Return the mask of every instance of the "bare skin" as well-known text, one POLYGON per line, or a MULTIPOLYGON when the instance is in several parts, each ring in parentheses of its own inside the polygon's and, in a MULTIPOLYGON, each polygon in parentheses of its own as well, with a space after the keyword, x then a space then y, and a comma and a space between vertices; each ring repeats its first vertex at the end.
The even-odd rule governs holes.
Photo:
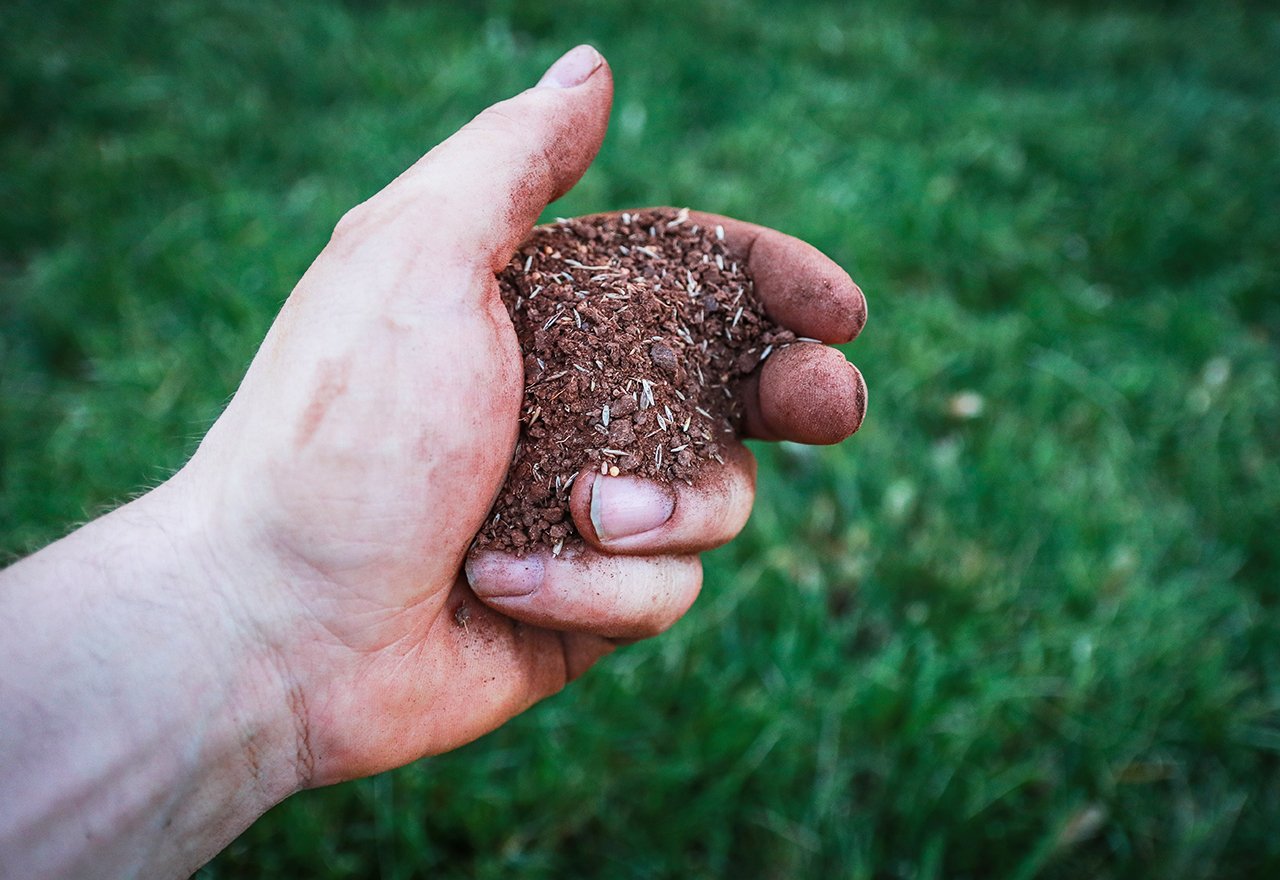
MULTIPOLYGON (((346 217, 285 304, 235 396, 188 464, 164 485, 0 573, 0 789, 26 796, 0 798, 0 876, 183 876, 195 870, 272 805, 298 790, 376 773, 467 743, 559 689, 622 641, 654 635, 669 627, 693 602, 702 580, 696 553, 729 540, 747 520, 756 466, 744 446, 696 489, 638 486, 626 478, 579 479, 572 505, 576 524, 593 546, 573 559, 465 557, 502 481, 515 444, 522 362, 494 277, 549 202, 569 189, 586 170, 604 138, 612 95, 611 71, 595 51, 582 46, 562 58, 536 87, 490 108, 346 217)), ((783 321, 826 343, 852 339, 866 315, 862 294, 839 268, 796 239, 726 218, 712 218, 750 258, 763 296, 783 321)), ((867 397, 861 377, 836 350, 812 344, 791 372, 742 388, 754 432, 765 438, 834 442, 831 412, 840 415, 838 435, 857 429, 867 397)))

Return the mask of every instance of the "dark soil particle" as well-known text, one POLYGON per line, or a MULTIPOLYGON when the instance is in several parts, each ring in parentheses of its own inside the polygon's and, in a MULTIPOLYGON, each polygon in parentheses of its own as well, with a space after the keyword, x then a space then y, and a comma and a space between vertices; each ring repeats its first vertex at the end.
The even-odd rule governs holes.
POLYGON ((525 382, 520 434, 508 479, 476 540, 476 547, 523 555, 541 547, 557 553, 582 542, 569 515, 569 494, 578 471, 591 467, 604 475, 636 475, 667 483, 682 481, 691 485, 705 466, 723 463, 723 443, 739 430, 742 413, 733 386, 777 349, 795 340, 795 335, 769 320, 757 299, 745 267, 729 257, 720 228, 699 228, 684 211, 662 209, 565 220, 534 230, 498 277, 502 298, 513 321, 524 356, 525 382))

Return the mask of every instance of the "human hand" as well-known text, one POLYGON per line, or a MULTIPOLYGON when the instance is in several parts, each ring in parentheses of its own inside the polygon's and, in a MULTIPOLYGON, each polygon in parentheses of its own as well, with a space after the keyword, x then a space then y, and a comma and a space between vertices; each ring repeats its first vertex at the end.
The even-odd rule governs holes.
MULTIPOLYGON (((740 444, 721 471, 691 490, 586 474, 573 488, 571 514, 590 547, 575 556, 514 558, 486 554, 462 563, 503 480, 515 444, 523 383, 520 351, 494 279, 548 202, 566 192, 589 166, 604 136, 612 95, 611 71, 595 51, 582 46, 558 62, 537 87, 490 108, 346 217, 285 304, 230 405, 174 482, 198 506, 222 574, 219 596, 279 681, 278 701, 298 739, 280 746, 297 763, 299 786, 320 785, 377 772, 462 745, 562 687, 617 643, 661 632, 685 612, 701 585, 697 552, 725 542, 744 525, 752 500, 755 464, 740 444)), ((846 342, 859 332, 866 313, 862 296, 845 273, 811 247, 782 234, 725 218, 695 215, 700 223, 723 225, 727 243, 746 260, 770 314, 802 336, 828 342, 846 342)), ((861 376, 835 349, 802 342, 776 353, 742 389, 750 435, 765 438, 834 443, 857 428, 866 402, 861 376)))

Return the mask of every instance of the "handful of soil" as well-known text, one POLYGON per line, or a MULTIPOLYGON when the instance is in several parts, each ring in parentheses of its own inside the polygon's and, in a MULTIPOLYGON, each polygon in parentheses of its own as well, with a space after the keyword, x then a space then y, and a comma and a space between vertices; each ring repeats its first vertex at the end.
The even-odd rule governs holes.
POLYGON ((524 555, 540 548, 562 549, 582 542, 569 513, 569 494, 578 471, 590 466, 606 476, 636 475, 668 483, 683 481, 691 486, 708 463, 723 464, 722 443, 737 435, 742 413, 732 387, 778 348, 796 340, 796 335, 767 319, 745 267, 727 253, 723 228, 702 228, 691 220, 687 210, 660 209, 566 220, 534 230, 498 277, 502 298, 513 321, 524 357, 525 386, 520 433, 508 479, 476 540, 476 547, 524 555))

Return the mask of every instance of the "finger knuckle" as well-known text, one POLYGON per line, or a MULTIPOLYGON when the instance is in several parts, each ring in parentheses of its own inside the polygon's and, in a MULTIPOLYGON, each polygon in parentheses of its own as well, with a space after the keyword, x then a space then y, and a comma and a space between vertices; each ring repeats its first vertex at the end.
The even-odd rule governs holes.
POLYGON ((331 237, 331 242, 340 243, 348 242, 359 239, 370 224, 372 209, 368 202, 363 202, 347 210, 339 219, 335 225, 331 237))
MULTIPOLYGON (((528 185, 539 188, 553 188, 557 177, 557 167, 554 142, 546 136, 545 126, 530 123, 532 119, 536 119, 536 114, 518 113, 503 103, 489 108, 466 125, 462 131, 467 136, 504 142, 514 148, 513 153, 519 156, 528 185)), ((521 100, 532 100, 534 96, 524 95, 521 100)))

